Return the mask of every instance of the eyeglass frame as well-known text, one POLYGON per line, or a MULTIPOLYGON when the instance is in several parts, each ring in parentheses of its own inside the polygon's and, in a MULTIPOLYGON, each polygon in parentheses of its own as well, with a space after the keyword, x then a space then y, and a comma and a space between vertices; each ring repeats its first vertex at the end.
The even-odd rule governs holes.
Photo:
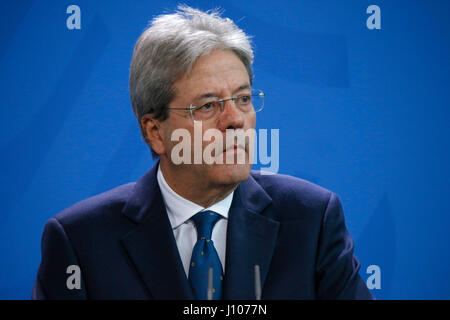
MULTIPOLYGON (((200 120, 195 120, 195 118, 193 112, 202 108, 207 104, 211 102, 207 102, 201 106, 195 106, 191 103, 189 107, 187 108, 167 107, 167 110, 189 110, 190 112, 191 118, 195 121, 202 121, 200 120)), ((258 89, 251 89, 252 93, 249 95, 252 97, 257 96, 262 97, 262 104, 260 109, 254 112, 256 113, 262 111, 264 108, 264 102, 265 94, 262 90, 258 89), (260 93, 254 94, 253 95, 253 91, 257 91, 260 93)), ((214 102, 219 102, 220 104, 220 113, 222 113, 224 109, 225 103, 227 101, 232 101, 234 102, 239 99, 248 95, 244 95, 237 97, 233 97, 226 99, 222 99, 214 100, 214 102)), ((210 118, 204 120, 206 121, 211 119, 215 117, 213 116, 210 118)), ((242 112, 244 112, 238 108, 237 109, 242 112)))

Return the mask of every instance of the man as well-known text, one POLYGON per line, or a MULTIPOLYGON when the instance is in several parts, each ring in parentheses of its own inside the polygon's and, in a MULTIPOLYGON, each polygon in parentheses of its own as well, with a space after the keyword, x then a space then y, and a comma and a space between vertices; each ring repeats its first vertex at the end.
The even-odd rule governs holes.
POLYGON ((197 158, 194 136, 200 122, 202 133, 215 129, 215 139, 202 140, 201 151, 230 132, 251 130, 255 127, 256 113, 262 107, 263 92, 252 90, 252 68, 253 54, 247 35, 230 20, 221 18, 218 13, 207 13, 187 7, 179 7, 178 13, 158 16, 136 42, 130 72, 130 93, 132 105, 144 138, 155 157, 159 157, 157 164, 137 182, 124 185, 76 204, 47 221, 42 238, 42 260, 32 294, 34 299, 207 299, 306 299, 372 299, 371 295, 358 273, 360 265, 353 253, 353 243, 346 229, 340 201, 334 193, 304 180, 282 175, 263 175, 251 171, 250 142, 228 144, 211 152, 213 163, 175 160, 178 141, 173 140, 174 132, 187 132, 194 147, 183 151, 181 157, 197 158), (243 153, 245 162, 225 160, 235 160, 243 153), (80 278, 77 284, 77 270, 80 278))

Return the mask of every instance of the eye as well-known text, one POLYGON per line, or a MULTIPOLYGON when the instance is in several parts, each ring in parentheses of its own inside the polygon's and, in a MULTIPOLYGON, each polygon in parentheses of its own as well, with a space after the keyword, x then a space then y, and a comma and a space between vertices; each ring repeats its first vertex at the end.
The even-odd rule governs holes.
POLYGON ((203 105, 198 109, 201 110, 209 110, 213 108, 214 108, 215 101, 214 103, 214 101, 210 101, 212 102, 209 102, 203 105))
POLYGON ((249 104, 251 101, 251 96, 249 95, 243 95, 245 96, 240 96, 239 98, 239 102, 242 104, 249 104))

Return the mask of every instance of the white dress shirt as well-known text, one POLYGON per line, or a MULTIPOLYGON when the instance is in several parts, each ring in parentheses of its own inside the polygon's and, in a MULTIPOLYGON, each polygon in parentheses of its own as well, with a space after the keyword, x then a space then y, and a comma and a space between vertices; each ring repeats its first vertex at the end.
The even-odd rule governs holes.
POLYGON ((226 231, 227 233, 228 213, 233 197, 234 191, 224 199, 207 208, 198 205, 182 197, 172 190, 165 180, 159 165, 158 167, 157 178, 164 202, 170 223, 172 227, 179 252, 187 278, 188 276, 191 257, 194 245, 197 241, 197 233, 194 222, 190 219, 197 213, 201 211, 210 210, 216 212, 222 217, 214 226, 212 232, 212 241, 217 252, 223 268, 223 272, 225 272, 226 231))

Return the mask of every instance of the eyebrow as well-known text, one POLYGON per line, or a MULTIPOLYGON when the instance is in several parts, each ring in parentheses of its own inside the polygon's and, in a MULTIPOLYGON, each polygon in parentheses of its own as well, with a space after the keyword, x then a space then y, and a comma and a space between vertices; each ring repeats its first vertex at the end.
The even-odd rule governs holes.
MULTIPOLYGON (((218 94, 213 92, 209 92, 200 95, 195 98, 195 101, 197 101, 205 98, 218 97, 218 94)), ((251 88, 250 84, 247 83, 242 85, 235 90, 234 89, 233 95, 240 91, 248 89, 252 89, 251 88)))

